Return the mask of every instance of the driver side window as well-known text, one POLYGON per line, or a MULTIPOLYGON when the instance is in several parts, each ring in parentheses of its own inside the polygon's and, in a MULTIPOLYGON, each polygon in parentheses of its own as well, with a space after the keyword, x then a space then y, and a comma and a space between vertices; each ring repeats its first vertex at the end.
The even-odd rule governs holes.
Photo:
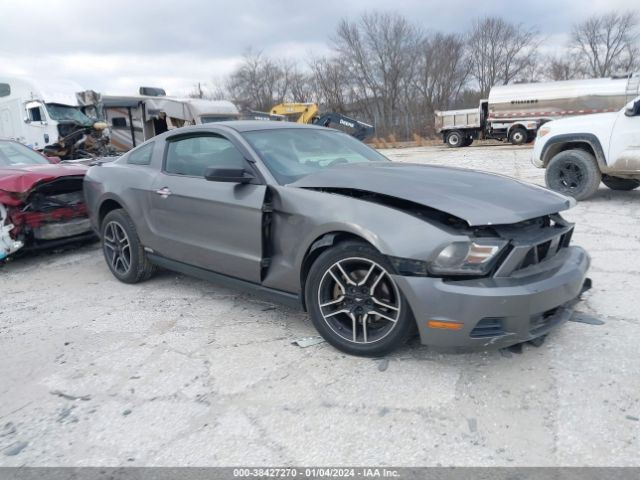
POLYGON ((168 143, 165 167, 165 173, 190 176, 203 177, 205 171, 208 167, 229 168, 245 168, 245 159, 238 149, 227 139, 218 135, 201 135, 191 137, 179 138, 168 143))

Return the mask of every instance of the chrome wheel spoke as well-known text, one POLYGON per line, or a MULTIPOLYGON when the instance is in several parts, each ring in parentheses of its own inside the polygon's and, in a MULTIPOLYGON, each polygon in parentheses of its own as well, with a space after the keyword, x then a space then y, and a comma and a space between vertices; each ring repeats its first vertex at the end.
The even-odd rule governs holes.
POLYGON ((349 310, 347 309, 340 309, 328 314, 324 314, 324 317, 327 318, 332 317, 338 314, 343 313, 349 313, 349 310))
POLYGON ((374 297, 372 297, 372 301, 378 305, 384 308, 396 311, 400 310, 399 309, 398 307, 391 305, 381 301, 374 297))
POLYGON ((389 321, 393 323, 397 322, 397 319, 389 316, 387 314, 376 309, 373 309, 369 310, 368 314, 372 314, 382 318, 389 321))
POLYGON ((373 295, 376 288, 379 283, 382 279, 386 273, 383 269, 382 271, 378 276, 371 287, 369 291, 370 295, 373 295))
POLYGON ((338 298, 334 300, 329 301, 320 305, 322 308, 336 304, 342 302, 344 299, 344 295, 343 295, 338 298))
POLYGON ((367 327, 368 315, 366 312, 362 317, 363 340, 364 344, 368 342, 367 333, 367 327))
POLYGON ((351 319, 352 323, 352 338, 354 343, 357 342, 357 318, 354 314, 350 312, 348 315, 351 319))
POLYGON ((337 285, 342 291, 344 293, 346 292, 346 288, 345 287, 342 283, 330 269, 328 272, 332 278, 333 278, 337 285))
POLYGON ((343 277, 344 277, 348 284, 352 285, 356 285, 356 283, 345 271, 341 265, 339 261, 336 265, 336 266, 341 273, 343 277))
POLYGON ((360 286, 365 285, 371 274, 375 268, 377 266, 374 264, 372 264, 370 268, 367 272, 363 279, 359 282, 358 281, 358 286, 360 286))

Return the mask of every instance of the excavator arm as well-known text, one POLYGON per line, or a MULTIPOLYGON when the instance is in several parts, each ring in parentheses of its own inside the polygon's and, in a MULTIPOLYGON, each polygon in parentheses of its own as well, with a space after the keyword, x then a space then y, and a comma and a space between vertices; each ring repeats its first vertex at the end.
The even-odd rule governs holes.
POLYGON ((319 108, 318 104, 314 103, 282 103, 272 107, 270 113, 273 115, 283 115, 289 118, 295 117, 297 123, 313 123, 315 118, 318 116, 319 108))
POLYGON ((338 129, 344 131, 360 141, 363 141, 373 136, 375 132, 375 128, 371 125, 336 112, 324 113, 314 121, 315 124, 338 129))

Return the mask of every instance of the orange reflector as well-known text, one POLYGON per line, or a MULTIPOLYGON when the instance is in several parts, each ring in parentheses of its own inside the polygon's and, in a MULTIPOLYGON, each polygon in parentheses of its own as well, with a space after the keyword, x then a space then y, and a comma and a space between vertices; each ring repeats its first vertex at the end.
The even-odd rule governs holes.
POLYGON ((463 323, 455 322, 444 321, 428 320, 428 328, 441 329, 458 330, 462 329, 464 325, 463 323))

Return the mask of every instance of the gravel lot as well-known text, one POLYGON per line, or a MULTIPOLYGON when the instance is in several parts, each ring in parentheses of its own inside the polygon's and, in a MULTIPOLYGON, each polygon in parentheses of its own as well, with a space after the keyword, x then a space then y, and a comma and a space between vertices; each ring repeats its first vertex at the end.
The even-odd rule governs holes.
MULTIPOLYGON (((595 287, 577 308, 606 322, 600 326, 571 322, 549 336, 542 347, 525 346, 522 355, 497 352, 442 354, 413 343, 385 360, 346 357, 325 343, 305 348, 292 345, 293 340, 316 334, 305 314, 204 282, 164 271, 147 283, 134 286, 118 283, 109 272, 96 243, 66 252, 19 258, 0 268, 0 466, 162 465, 392 465, 396 466, 471 465, 547 466, 556 465, 640 465, 640 361, 639 356, 640 192, 611 192, 603 186, 595 198, 581 203, 565 216, 578 224, 573 241, 586 247, 593 257, 591 276, 595 287)), ((528 147, 474 145, 464 149, 426 147, 386 151, 394 160, 451 165, 493 171, 542 185, 544 172, 531 167, 528 147)))

